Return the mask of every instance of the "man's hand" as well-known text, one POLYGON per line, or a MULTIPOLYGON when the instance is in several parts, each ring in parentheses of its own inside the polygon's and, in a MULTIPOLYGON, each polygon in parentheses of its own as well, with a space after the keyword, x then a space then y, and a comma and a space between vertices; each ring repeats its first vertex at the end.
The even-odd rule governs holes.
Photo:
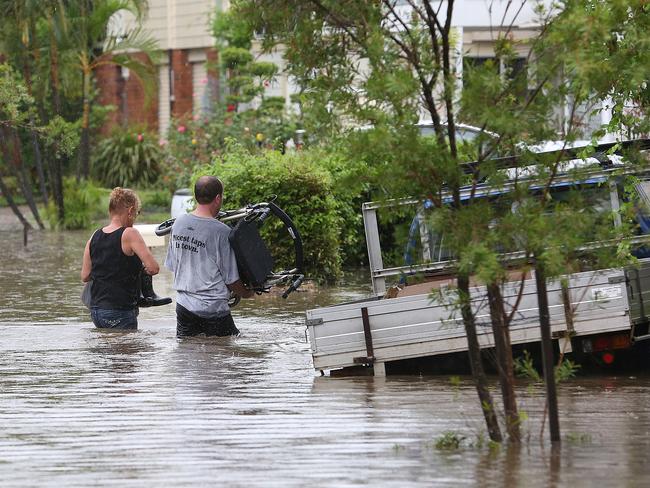
POLYGON ((244 286, 243 282, 240 279, 235 282, 227 285, 229 289, 237 295, 243 298, 250 298, 256 295, 254 291, 244 286))

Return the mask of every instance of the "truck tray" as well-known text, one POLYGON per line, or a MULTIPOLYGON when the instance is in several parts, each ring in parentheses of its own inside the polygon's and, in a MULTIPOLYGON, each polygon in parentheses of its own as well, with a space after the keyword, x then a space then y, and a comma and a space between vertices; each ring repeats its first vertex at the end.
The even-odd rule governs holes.
MULTIPOLYGON (((441 299, 425 294, 387 299, 370 298, 366 301, 349 303, 306 311, 306 322, 311 346, 314 368, 321 371, 356 366, 366 358, 375 365, 375 372, 383 370, 383 363, 411 358, 440 355, 467 350, 467 341, 460 313, 453 305, 456 294, 452 288, 441 299), (364 332, 364 313, 367 317, 364 332)), ((568 284, 571 305, 574 310, 572 336, 583 336, 631 329, 626 273, 621 268, 571 274, 568 284)), ((525 280, 522 299, 510 325, 511 344, 520 344, 540 341, 540 335, 535 279, 525 280)), ((481 347, 494 346, 485 286, 476 286, 471 289, 472 301, 481 347)), ((552 331, 560 337, 568 329, 560 281, 548 282, 548 296, 552 331)), ((516 300, 519 283, 512 282, 505 285, 502 291, 508 314, 516 300)))

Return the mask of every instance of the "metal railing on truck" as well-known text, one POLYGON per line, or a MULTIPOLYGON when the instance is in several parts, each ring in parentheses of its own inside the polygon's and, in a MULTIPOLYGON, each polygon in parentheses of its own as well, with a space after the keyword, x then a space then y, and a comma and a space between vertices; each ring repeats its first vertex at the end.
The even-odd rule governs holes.
MULTIPOLYGON (((373 291, 375 295, 384 295, 387 289, 386 278, 423 273, 438 273, 453 272, 457 263, 453 259, 438 261, 429 260, 420 264, 411 264, 385 268, 383 262, 377 213, 382 208, 401 206, 418 206, 418 214, 423 212, 421 200, 409 198, 377 202, 367 202, 362 205, 362 211, 373 291)), ((610 181, 611 175, 622 176, 640 173, 638 168, 626 167, 619 162, 610 160, 609 155, 619 155, 630 149, 643 150, 650 149, 650 138, 641 140, 602 144, 595 147, 591 158, 601 166, 596 170, 584 173, 581 178, 609 181, 609 191, 611 208, 615 216, 614 225, 621 226, 621 221, 618 212, 621 207, 616 182, 610 181)), ((465 187, 460 190, 461 200, 502 195, 512 190, 519 183, 507 182, 499 186, 483 184, 472 187, 465 187)), ((559 161, 578 157, 585 147, 537 153, 541 156, 557 155, 559 161)), ((517 155, 490 161, 503 169, 514 167, 519 161, 517 155)), ((502 262, 514 263, 527 259, 524 252, 513 252, 501 255, 502 262)), ((587 244, 579 249, 587 251, 619 244, 619 240, 587 244)), ((575 177, 566 174, 556 176, 553 184, 558 186, 575 182, 575 177)), ((650 241, 650 236, 636 236, 625 240, 632 245, 639 245, 650 241)), ((480 167, 478 162, 463 163, 465 172, 472 173, 479 171, 480 167)), ((451 194, 445 194, 442 199, 443 203, 451 201, 451 194)), ((531 182, 531 189, 535 189, 535 184, 531 182)))

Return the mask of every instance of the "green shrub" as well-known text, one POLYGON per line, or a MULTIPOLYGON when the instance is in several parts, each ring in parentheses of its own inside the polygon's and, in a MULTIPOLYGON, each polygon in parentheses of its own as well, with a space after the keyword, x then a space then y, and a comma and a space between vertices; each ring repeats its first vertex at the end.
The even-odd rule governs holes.
POLYGON ((171 205, 172 196, 168 190, 142 190, 137 192, 141 199, 142 207, 148 210, 169 209, 171 205))
POLYGON ((192 177, 197 167, 209 165, 218 152, 223 141, 223 133, 225 127, 221 118, 217 124, 215 117, 206 118, 199 118, 195 120, 173 120, 167 134, 167 139, 161 140, 164 155, 161 164, 162 171, 161 182, 163 186, 172 192, 178 189, 188 187, 192 177))
POLYGON ((99 217, 107 215, 107 206, 103 205, 103 197, 107 191, 96 186, 92 182, 86 181, 79 182, 74 178, 66 178, 64 181, 64 217, 63 221, 59 221, 57 210, 53 201, 50 202, 46 212, 47 219, 51 228, 70 230, 90 228, 99 217))
POLYGON ((270 146, 280 150, 286 141, 294 135, 296 127, 295 117, 284 112, 284 102, 278 104, 278 97, 266 97, 258 109, 245 110, 241 112, 229 112, 227 106, 216 105, 213 113, 190 119, 181 119, 173 120, 165 139, 160 140, 164 156, 161 162, 161 184, 172 191, 189 186, 192 175, 198 167, 211 164, 215 157, 228 150, 226 141, 234 139, 253 152, 270 146))
POLYGON ((535 367, 533 360, 530 354, 527 350, 524 350, 524 356, 515 358, 513 366, 515 374, 519 377, 529 379, 535 382, 541 382, 542 378, 541 376, 535 367))
MULTIPOLYGON (((25 199, 23 194, 19 187, 16 177, 10 176, 4 176, 4 181, 9 193, 13 198, 14 202, 19 205, 25 203, 25 199)), ((5 197, 0 192, 0 206, 4 206, 8 205, 5 197)))
POLYGON ((370 199, 365 178, 366 167, 363 163, 350 157, 335 147, 313 147, 303 151, 320 167, 328 171, 332 179, 333 203, 333 208, 336 214, 339 228, 340 254, 341 261, 348 266, 358 266, 367 262, 367 251, 362 213, 361 211, 363 202, 370 199))
MULTIPOLYGON (((533 360, 529 352, 524 349, 524 356, 522 357, 515 358, 514 363, 514 369, 515 373, 518 377, 530 379, 535 382, 542 382, 543 378, 542 377, 535 367, 533 360)), ((573 378, 576 374, 580 367, 581 366, 568 359, 563 359, 562 362, 554 367, 555 382, 558 383, 573 378)))
POLYGON ((463 443, 466 438, 458 433, 453 431, 446 431, 436 439, 434 444, 436 449, 446 451, 452 451, 460 449, 463 443))
POLYGON ((142 214, 137 221, 138 224, 153 223, 158 223, 170 218, 170 213, 172 194, 167 190, 136 190, 141 200, 142 206, 142 214))
POLYGON ((110 136, 99 143, 93 154, 93 174, 96 179, 106 186, 111 187, 148 187, 157 181, 160 173, 159 164, 162 158, 162 153, 157 138, 154 134, 139 131, 133 128, 118 128, 110 136))
MULTIPOLYGON (((275 201, 294 221, 302 236, 307 277, 333 282, 341 276, 341 259, 339 254, 342 221, 338 214, 332 175, 318 164, 320 153, 307 151, 282 154, 276 151, 249 152, 239 144, 231 143, 225 152, 210 166, 204 168, 195 175, 212 174, 220 177, 224 183, 224 209, 238 208, 247 204, 267 201, 274 195, 278 196, 275 201)), ((279 219, 269 219, 262 228, 262 233, 276 261, 276 268, 291 266, 293 253, 292 242, 279 219)))

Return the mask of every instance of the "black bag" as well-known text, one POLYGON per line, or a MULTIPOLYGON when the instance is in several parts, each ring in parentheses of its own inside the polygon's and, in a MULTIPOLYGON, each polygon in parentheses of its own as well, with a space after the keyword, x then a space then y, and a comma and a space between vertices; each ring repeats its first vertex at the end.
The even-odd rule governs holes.
POLYGON ((238 266, 240 277, 245 284, 253 288, 262 288, 273 268, 274 264, 273 259, 266 245, 260 235, 256 221, 246 221, 246 219, 242 219, 233 227, 229 235, 229 240, 235 254, 238 266))

